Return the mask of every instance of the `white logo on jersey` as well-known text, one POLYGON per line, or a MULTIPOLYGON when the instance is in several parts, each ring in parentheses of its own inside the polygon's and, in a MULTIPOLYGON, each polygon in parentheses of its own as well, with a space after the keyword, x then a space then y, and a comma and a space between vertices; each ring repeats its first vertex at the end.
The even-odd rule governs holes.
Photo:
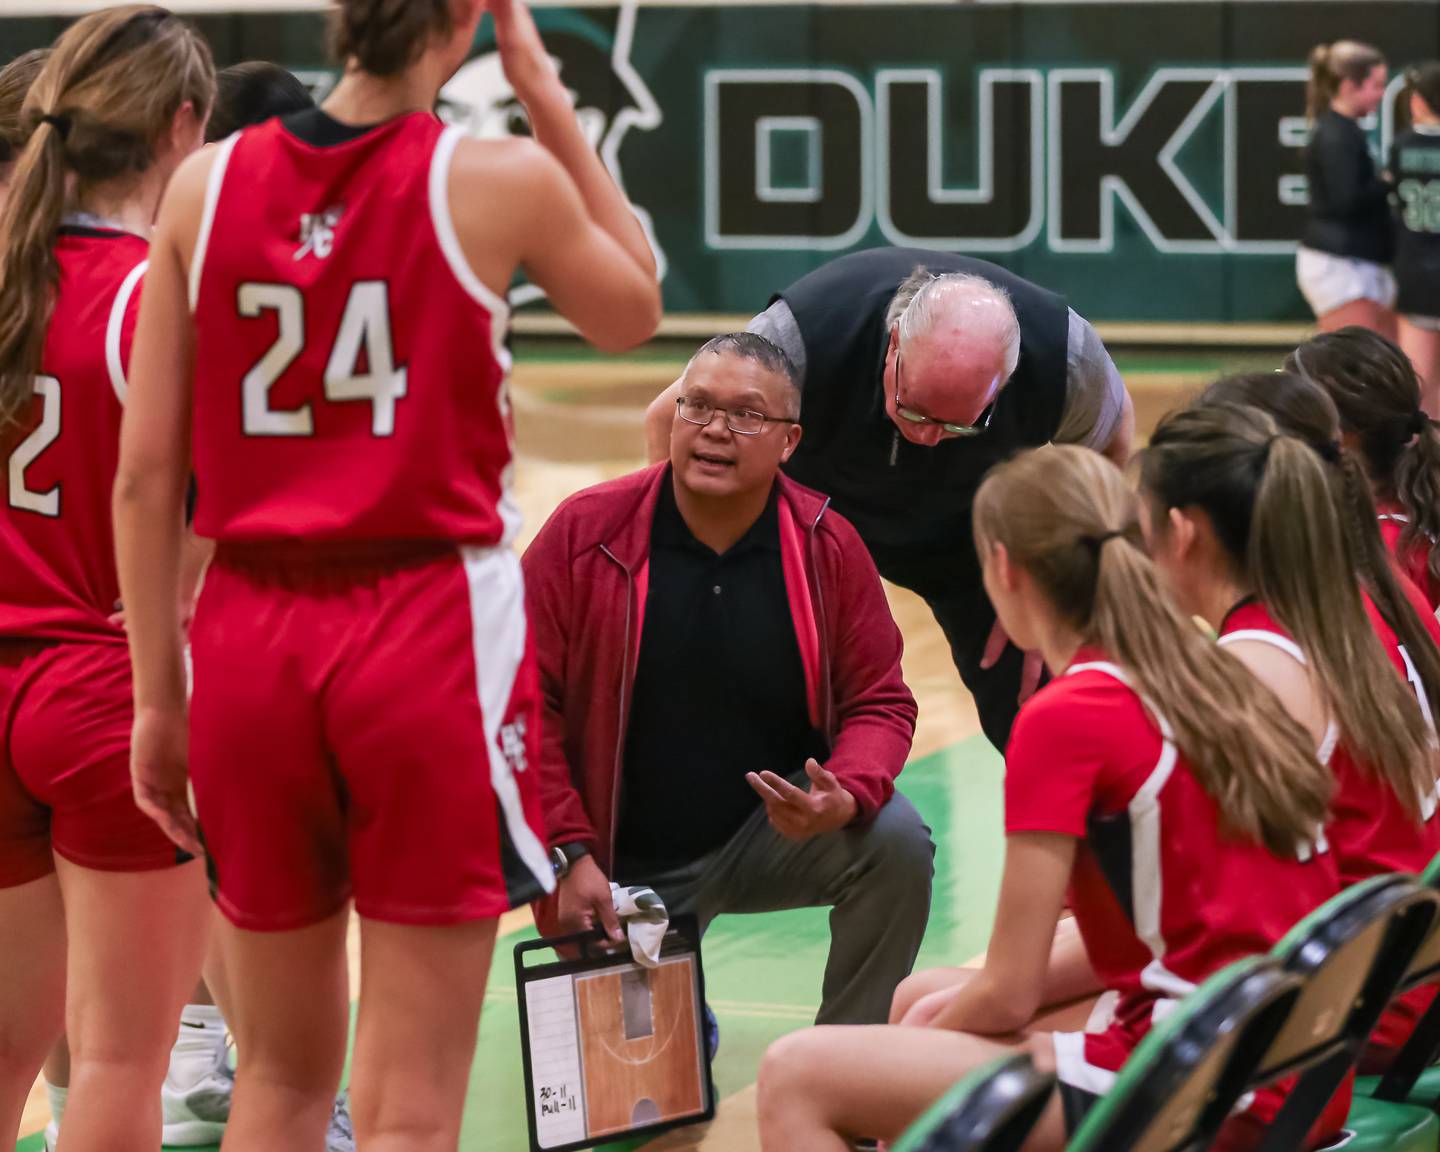
POLYGON ((528 769, 528 763, 525 744, 526 722, 524 717, 519 717, 511 723, 503 725, 498 733, 502 754, 509 765, 513 774, 522 774, 528 769))
POLYGON ((334 249, 334 234, 343 213, 343 207, 335 206, 315 214, 301 214, 299 230, 300 247, 292 258, 297 262, 312 253, 319 259, 326 259, 334 249))

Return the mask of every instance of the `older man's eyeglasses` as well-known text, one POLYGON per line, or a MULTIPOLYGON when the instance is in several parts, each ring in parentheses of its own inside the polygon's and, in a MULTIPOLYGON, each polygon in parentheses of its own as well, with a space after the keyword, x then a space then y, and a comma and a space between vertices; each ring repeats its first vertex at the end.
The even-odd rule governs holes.
POLYGON ((995 410, 995 400, 986 406, 973 425, 955 424, 936 419, 906 407, 900 400, 901 374, 901 356, 897 349, 895 379, 895 409, 898 416, 910 423, 918 425, 938 425, 946 432, 959 437, 973 437, 979 435, 989 427, 995 410))
POLYGON ((724 416, 726 425, 733 433, 750 436, 760 433, 767 423, 792 424, 796 422, 787 418, 773 417, 752 409, 744 408, 721 408, 702 398, 683 396, 676 400, 680 417, 687 422, 704 427, 710 425, 717 413, 724 416))

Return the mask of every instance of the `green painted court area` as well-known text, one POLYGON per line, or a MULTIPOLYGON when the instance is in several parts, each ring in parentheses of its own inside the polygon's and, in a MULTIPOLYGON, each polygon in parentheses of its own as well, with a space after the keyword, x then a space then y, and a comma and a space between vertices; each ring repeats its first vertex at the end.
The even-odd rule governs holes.
MULTIPOLYGON (((704 940, 703 953, 708 997, 721 1025, 721 1043, 714 1070, 721 1098, 752 1084, 766 1046, 782 1035, 812 1022, 829 941, 825 909, 718 919, 704 940)), ((931 827, 938 847, 932 912, 919 966, 963 963, 985 948, 998 888, 1003 851, 1002 796, 1003 761, 979 735, 949 749, 910 764, 901 779, 901 786, 931 827)), ((497 944, 460 1148, 465 1152, 524 1152, 528 1145, 512 950, 517 941, 534 937, 529 931, 504 938, 497 944)), ((44 1147, 39 1135, 20 1142, 16 1152, 37 1152, 44 1147)))

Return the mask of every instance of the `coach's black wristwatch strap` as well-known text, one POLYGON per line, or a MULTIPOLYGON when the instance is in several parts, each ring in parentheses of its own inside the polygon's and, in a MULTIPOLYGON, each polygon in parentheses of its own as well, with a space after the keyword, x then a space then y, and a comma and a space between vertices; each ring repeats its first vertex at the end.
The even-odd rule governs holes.
POLYGON ((556 846, 551 849, 551 860, 555 875, 557 879, 563 879, 580 859, 590 854, 590 850, 583 843, 574 842, 556 846))

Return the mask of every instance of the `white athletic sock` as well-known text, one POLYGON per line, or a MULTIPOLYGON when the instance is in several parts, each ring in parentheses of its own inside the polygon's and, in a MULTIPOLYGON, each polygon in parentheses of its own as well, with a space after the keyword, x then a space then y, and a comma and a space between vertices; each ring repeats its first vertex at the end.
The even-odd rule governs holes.
POLYGON ((167 1078, 172 1087, 183 1090, 197 1083, 207 1075, 214 1066, 217 1046, 224 1040, 226 1024, 219 1008, 214 1005, 185 1005, 181 1015, 177 1039, 172 1050, 167 1078))
POLYGON ((68 1094, 68 1087, 60 1087, 45 1081, 44 1087, 53 1122, 58 1127, 63 1118, 68 1094))

